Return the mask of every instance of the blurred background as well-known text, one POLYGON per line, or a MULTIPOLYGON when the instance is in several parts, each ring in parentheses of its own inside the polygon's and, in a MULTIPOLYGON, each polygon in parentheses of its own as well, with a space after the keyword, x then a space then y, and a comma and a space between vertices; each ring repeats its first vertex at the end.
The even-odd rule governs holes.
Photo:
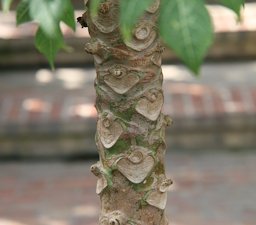
MULTIPOLYGON (((51 71, 46 60, 35 49, 33 43, 33 35, 36 29, 36 24, 26 24, 19 27, 15 27, 15 11, 7 14, 0 13, 0 225, 96 225, 98 221, 99 201, 95 193, 96 178, 89 171, 90 165, 98 159, 94 138, 96 123, 96 112, 94 107, 95 95, 93 83, 95 78, 92 57, 84 52, 84 45, 89 38, 87 30, 78 27, 75 34, 62 24, 67 43, 71 46, 70 53, 61 52, 56 59, 56 71, 51 71)), ((168 145, 166 160, 167 173, 174 181, 166 209, 171 225, 256 225, 256 219, 256 54, 256 0, 247 3, 242 14, 243 21, 238 24, 232 12, 210 1, 209 10, 212 16, 216 34, 215 41, 202 68, 200 77, 196 78, 188 71, 170 51, 166 50, 163 56, 163 64, 165 100, 164 112, 173 118, 175 124, 167 130, 166 138, 168 145)), ((77 16, 82 15, 83 1, 73 0, 77 16)))

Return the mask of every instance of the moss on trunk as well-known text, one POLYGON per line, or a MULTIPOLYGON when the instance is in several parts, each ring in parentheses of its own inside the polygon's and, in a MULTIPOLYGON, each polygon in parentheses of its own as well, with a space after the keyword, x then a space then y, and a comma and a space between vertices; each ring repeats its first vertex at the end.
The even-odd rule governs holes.
MULTIPOLYGON (((97 75, 95 82, 95 86, 97 94, 96 103, 98 114, 96 141, 101 161, 92 166, 91 170, 98 178, 96 191, 101 200, 100 225, 168 225, 164 212, 167 198, 167 191, 172 182, 166 177, 164 165, 165 143, 165 129, 170 123, 170 119, 161 112, 164 100, 162 87, 161 54, 163 50, 159 38, 156 24, 158 15, 158 8, 151 7, 137 23, 131 40, 124 42, 120 33, 118 20, 119 0, 107 0, 100 4, 98 16, 91 16, 88 11, 82 16, 88 26, 91 40, 85 47, 86 51, 94 56, 97 75)), ((159 0, 155 0, 154 4, 158 6, 159 0)))

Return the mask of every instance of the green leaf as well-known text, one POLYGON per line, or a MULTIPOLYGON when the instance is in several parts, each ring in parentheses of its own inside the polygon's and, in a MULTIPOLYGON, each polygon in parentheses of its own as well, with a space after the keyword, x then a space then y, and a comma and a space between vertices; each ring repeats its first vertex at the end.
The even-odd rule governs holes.
POLYGON ((18 6, 17 11, 16 17, 18 25, 26 22, 33 21, 37 22, 39 26, 38 30, 35 37, 35 44, 37 48, 48 60, 52 68, 54 67, 54 60, 57 53, 60 49, 65 47, 63 36, 60 29, 60 22, 62 21, 75 30, 76 26, 74 15, 74 10, 70 0, 21 0, 18 6))
POLYGON ((200 66, 207 51, 213 40, 213 29, 210 17, 206 8, 203 0, 162 0, 160 8, 159 27, 161 36, 164 41, 185 63, 194 73, 198 74, 200 66))
POLYGON ((62 6, 61 1, 62 0, 53 0, 55 1, 47 0, 32 0, 29 5, 30 7, 30 14, 33 19, 38 23, 39 23, 40 28, 44 31, 44 33, 50 36, 54 37, 55 35, 56 30, 58 29, 60 20, 59 19, 60 15, 58 15, 60 12, 62 6))
POLYGON ((64 7, 65 5, 65 11, 64 9, 63 14, 60 19, 74 31, 76 30, 76 25, 74 11, 73 5, 71 4, 70 0, 65 0, 64 2, 63 0, 64 7))
POLYGON ((1 0, 1 2, 2 8, 4 12, 8 12, 13 1, 14 0, 1 0))
POLYGON ((89 2, 89 7, 91 16, 97 16, 98 9, 101 2, 103 2, 103 0, 94 0, 89 2))
POLYGON ((30 16, 38 23, 40 27, 44 32, 46 34, 49 36, 54 37, 56 34, 56 30, 58 30, 60 21, 63 17, 65 12, 66 12, 66 5, 68 1, 69 0, 30 0, 29 3, 30 16))
POLYGON ((218 0, 221 2, 219 3, 229 8, 234 11, 237 15, 240 20, 240 12, 242 7, 245 3, 245 0, 218 0))
POLYGON ((54 68, 54 60, 56 55, 59 50, 65 46, 62 34, 60 30, 61 29, 56 30, 54 36, 48 36, 40 27, 37 31, 35 38, 35 44, 37 48, 39 51, 40 52, 45 55, 45 56, 48 60, 52 68, 54 68))
POLYGON ((29 8, 29 0, 22 0, 17 7, 16 12, 16 24, 19 25, 24 23, 29 22, 33 20, 30 15, 29 8))
POLYGON ((152 3, 154 1, 150 0, 121 0, 120 3, 120 17, 121 31, 123 35, 124 39, 129 39, 131 36, 132 30, 134 27, 136 23, 139 18, 152 3))
POLYGON ((17 10, 16 17, 17 25, 27 22, 34 21, 38 22, 44 31, 50 35, 54 35, 54 31, 59 28, 59 22, 62 21, 65 23, 75 31, 76 26, 73 6, 69 0, 63 0, 65 1, 57 0, 21 0, 20 4, 18 5, 17 10))

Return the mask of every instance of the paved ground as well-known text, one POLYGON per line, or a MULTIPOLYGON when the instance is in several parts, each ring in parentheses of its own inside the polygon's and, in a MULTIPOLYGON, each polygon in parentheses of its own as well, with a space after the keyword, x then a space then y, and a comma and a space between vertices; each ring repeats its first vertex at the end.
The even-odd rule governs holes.
MULTIPOLYGON (((167 208, 167 212, 168 216, 172 221, 171 225, 256 225, 256 197, 255 193, 256 183, 256 153, 252 151, 248 151, 235 153, 218 151, 205 153, 201 152, 182 152, 171 150, 173 151, 168 153, 167 162, 168 176, 173 178, 175 185, 170 193, 167 208)), ((0 163, 0 225, 97 225, 97 221, 99 204, 98 198, 95 193, 95 177, 89 173, 89 167, 94 162, 88 161, 74 163, 54 162, 30 163, 26 162, 20 163, 0 163)))
MULTIPOLYGON (((6 156, 19 155, 23 156, 38 155, 71 155, 75 153, 83 154, 87 151, 95 152, 94 140, 96 113, 94 106, 95 98, 95 92, 93 82, 95 78, 95 70, 80 68, 59 68, 54 72, 44 69, 35 70, 1 71, 0 82, 0 156, 6 156)), ((202 68, 201 78, 197 79, 182 66, 163 66, 165 99, 164 112, 172 117, 176 123, 168 131, 172 138, 168 138, 169 144, 177 148, 226 148, 251 148, 256 146, 256 75, 256 61, 249 62, 221 63, 205 64, 202 68)))
MULTIPOLYGON (((256 183, 256 157, 255 148, 237 153, 214 151, 198 151, 198 144, 204 143, 204 148, 220 143, 226 146, 245 148, 249 144, 255 147, 256 125, 256 65, 255 61, 209 64, 203 66, 201 79, 197 80, 182 66, 172 66, 164 67, 165 112, 171 115, 176 120, 173 130, 178 132, 167 139, 175 141, 168 146, 180 146, 177 142, 190 149, 194 146, 197 151, 181 152, 174 150, 168 154, 167 161, 168 174, 175 182, 168 201, 167 214, 172 221, 171 225, 256 225, 256 197, 255 193, 256 183), (208 132, 209 127, 214 128, 218 136, 212 132, 208 132), (179 138, 187 131, 187 139, 179 138), (201 129, 201 133, 195 138, 195 133, 201 129)), ((69 154, 79 153, 87 151, 86 147, 93 145, 93 135, 95 127, 95 118, 93 81, 95 74, 94 69, 74 68, 60 68, 53 73, 44 69, 34 70, 0 71, 0 157, 19 153, 27 156, 36 155, 43 156, 69 154), (55 143, 64 134, 63 140, 55 143)), ((26 162, 0 163, 0 225, 97 225, 99 202, 95 192, 95 178, 88 172, 92 162, 87 161, 74 163, 54 162, 30 163, 26 162)), ((209 52, 215 57, 245 56, 253 59, 255 52, 254 38, 256 27, 255 13, 256 3, 246 8, 243 24, 237 26, 232 13, 219 7, 210 8, 216 32, 221 45, 217 45, 209 52)), ((17 29, 14 25, 14 15, 0 15, 0 47, 5 50, 0 64, 4 67, 11 61, 20 65, 25 62, 42 63, 42 57, 32 53, 27 46, 31 46, 31 35, 36 27, 27 25, 17 29), (12 54, 7 60, 6 50, 12 54), (22 45, 26 51, 20 49, 22 45)), ((72 39, 80 50, 86 31, 79 29, 75 35, 66 30, 66 35, 72 39)), ((85 56, 82 51, 68 58, 62 57, 61 61, 65 64, 74 58, 75 63, 84 63, 85 56)))
MULTIPOLYGON (((74 68, 75 65, 80 66, 92 62, 92 57, 85 54, 82 46, 88 39, 88 35, 85 29, 78 28, 75 34, 63 26, 63 30, 68 41, 75 48, 72 54, 65 53, 56 61, 62 66, 71 64, 73 68, 60 68, 53 72, 44 69, 36 69, 17 70, 17 66, 24 68, 29 65, 33 67, 41 68, 45 61, 35 50, 33 45, 32 36, 35 30, 35 24, 24 25, 17 28, 15 24, 15 14, 10 14, 0 14, 0 147, 0 157, 25 156, 35 155, 40 157, 44 155, 49 156, 80 154, 88 150, 84 146, 95 152, 93 137, 95 130, 95 124, 96 112, 94 107, 95 95, 93 84, 95 73, 94 69, 74 68)), ((256 146, 256 65, 255 61, 256 53, 256 22, 255 17, 256 3, 248 3, 242 13, 243 20, 239 25, 234 18, 236 16, 229 10, 219 6, 210 6, 209 9, 212 16, 216 35, 216 41, 209 54, 211 59, 224 61, 222 59, 236 60, 232 63, 207 63, 202 67, 201 79, 195 79, 183 66, 163 66, 165 79, 164 87, 165 95, 164 111, 175 119, 174 127, 169 130, 172 136, 170 145, 179 148, 205 148, 209 146, 216 148, 251 148, 256 146), (239 62, 240 58, 252 60, 247 62, 239 62)), ((174 59, 169 50, 163 55, 164 63, 174 59)), ((82 13, 77 11, 77 16, 82 13)))
MULTIPOLYGON (((0 82, 0 122, 4 124, 16 122, 19 123, 26 123, 33 122, 37 123, 57 120, 58 121, 78 120, 96 116, 94 105, 95 93, 93 84, 95 77, 95 69, 71 68, 61 68, 53 72, 47 69, 10 71, 1 71, 0 82)), ((243 113, 252 114, 256 112, 256 61, 249 62, 219 63, 206 64, 203 66, 200 78, 196 78, 186 69, 182 66, 163 66, 163 71, 165 79, 164 86, 166 98, 165 105, 165 112, 174 117, 184 117, 202 116, 214 114, 236 114, 243 113)))

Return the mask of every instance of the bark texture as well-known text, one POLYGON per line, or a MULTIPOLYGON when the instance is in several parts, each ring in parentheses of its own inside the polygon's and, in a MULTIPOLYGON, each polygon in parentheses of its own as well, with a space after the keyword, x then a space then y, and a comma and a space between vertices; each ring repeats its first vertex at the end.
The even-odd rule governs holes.
MULTIPOLYGON (((168 225, 164 211, 167 199, 167 192, 172 181, 165 176, 164 157, 166 148, 165 139, 165 129, 171 122, 170 118, 161 113, 164 100, 162 85, 163 78, 161 68, 161 56, 163 48, 159 39, 156 25, 160 0, 156 0, 147 10, 144 15, 137 23, 131 40, 124 42, 119 30, 119 0, 105 0, 100 6, 98 16, 92 16, 86 11, 80 21, 83 25, 87 24, 91 38, 90 42, 86 44, 85 50, 94 56, 97 75, 95 82, 95 87, 97 95, 96 104, 98 115, 96 141, 100 157, 100 161, 91 167, 91 171, 98 177, 96 192, 101 198, 101 211, 99 225, 168 225)), ((88 0, 87 6, 94 0, 88 0)))

